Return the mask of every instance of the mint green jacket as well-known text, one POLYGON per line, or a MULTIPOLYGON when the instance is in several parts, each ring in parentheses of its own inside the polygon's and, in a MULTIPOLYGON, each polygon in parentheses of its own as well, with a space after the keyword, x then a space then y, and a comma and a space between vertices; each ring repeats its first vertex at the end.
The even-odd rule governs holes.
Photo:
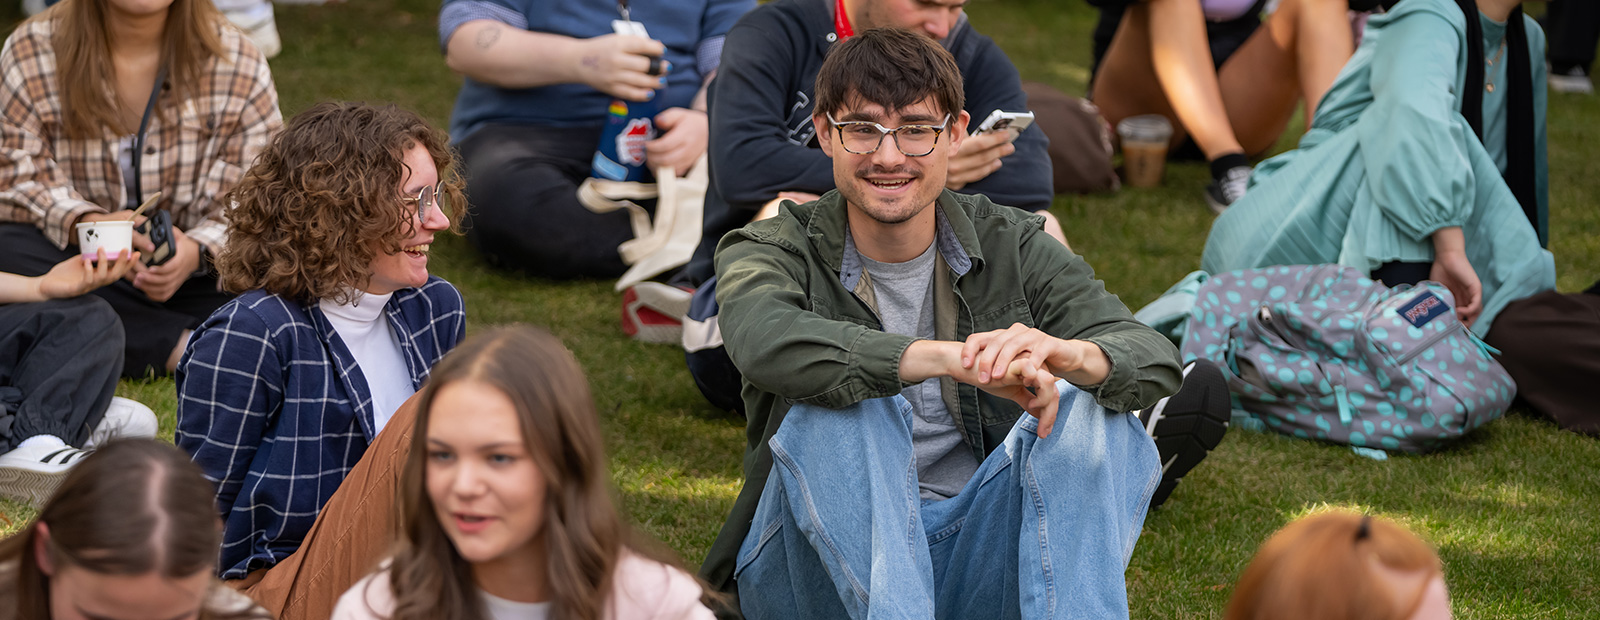
MULTIPOLYGON (((786 202, 776 218, 753 223, 722 238, 717 253, 719 324, 728 354, 744 376, 743 393, 748 419, 744 488, 700 571, 715 589, 730 591, 738 549, 747 532, 772 463, 767 445, 793 402, 838 409, 869 399, 896 396, 907 384, 899 379, 899 360, 914 338, 882 332, 869 275, 847 234, 846 201, 832 190, 817 201, 801 205, 786 202)), ((1007 328, 1017 322, 1065 339, 1080 339, 1098 344, 1111 362, 1110 376, 1098 386, 1080 386, 1102 405, 1118 412, 1143 408, 1176 391, 1181 381, 1176 350, 1169 340, 1137 321, 1117 296, 1108 293, 1084 260, 1041 231, 1042 217, 978 197, 943 191, 937 201, 937 244, 940 260, 935 269, 935 335, 938 340, 964 341, 970 334, 1007 328)), ((942 385, 945 404, 979 462, 1000 443, 1023 413, 1018 405, 945 378, 942 385)))
POLYGON ((1548 240, 1548 169, 1547 164, 1545 38, 1536 21, 1524 15, 1531 66, 1537 222, 1531 222, 1502 177, 1508 165, 1507 132, 1520 129, 1508 126, 1508 26, 1478 14, 1486 57, 1485 84, 1467 84, 1467 21, 1453 0, 1407 0, 1369 22, 1363 42, 1317 106, 1315 121, 1296 149, 1267 160, 1255 168, 1247 193, 1212 224, 1200 268, 1211 274, 1267 266, 1336 263, 1367 273, 1390 261, 1422 263, 1433 262, 1432 234, 1443 227, 1462 227, 1468 259, 1483 285, 1483 307, 1472 331, 1486 336, 1498 312, 1512 302, 1555 287, 1554 257, 1543 247, 1548 240), (1483 139, 1481 143, 1461 114, 1461 94, 1468 88, 1482 92, 1483 139))

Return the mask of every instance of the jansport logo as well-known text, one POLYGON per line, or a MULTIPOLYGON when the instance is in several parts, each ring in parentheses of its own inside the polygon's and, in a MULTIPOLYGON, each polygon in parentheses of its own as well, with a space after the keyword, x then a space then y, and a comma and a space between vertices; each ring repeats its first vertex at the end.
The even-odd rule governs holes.
POLYGON ((630 120, 624 129, 617 135, 617 152, 620 163, 632 166, 637 166, 643 164, 645 157, 645 143, 649 141, 653 132, 653 128, 651 120, 647 118, 635 118, 630 120))
POLYGON ((1399 309, 1402 318, 1415 327, 1421 328, 1434 318, 1447 313, 1449 308, 1439 297, 1429 291, 1420 295, 1399 309))

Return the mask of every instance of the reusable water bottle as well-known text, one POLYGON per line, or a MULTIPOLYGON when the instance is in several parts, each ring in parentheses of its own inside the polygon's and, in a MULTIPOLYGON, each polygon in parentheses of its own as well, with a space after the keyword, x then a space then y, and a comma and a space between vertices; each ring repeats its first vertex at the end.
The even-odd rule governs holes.
POLYGON ((655 138, 653 119, 657 111, 655 102, 633 102, 617 99, 611 102, 601 140, 592 162, 592 177, 617 181, 648 182, 652 177, 645 163, 645 143, 655 138))

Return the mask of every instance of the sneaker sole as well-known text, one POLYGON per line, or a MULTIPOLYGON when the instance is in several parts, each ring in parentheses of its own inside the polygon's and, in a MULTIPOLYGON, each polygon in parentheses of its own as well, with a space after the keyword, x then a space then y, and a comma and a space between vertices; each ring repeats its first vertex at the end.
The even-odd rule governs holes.
POLYGON ((1161 505, 1176 487, 1181 478, 1201 462, 1225 437, 1231 413, 1231 403, 1225 378, 1220 369, 1209 361, 1198 361, 1185 378, 1185 383, 1198 382, 1197 387, 1181 391, 1169 399, 1152 434, 1163 464, 1162 480, 1151 500, 1151 508, 1161 505))
POLYGON ((36 508, 42 506, 54 493, 69 470, 54 472, 42 472, 13 468, 0 468, 0 495, 28 503, 36 508))
POLYGON ((1550 75, 1547 80, 1549 89, 1560 93, 1573 94, 1582 94, 1586 95, 1595 93, 1592 80, 1587 78, 1578 78, 1567 76, 1550 75))
POLYGON ((1215 215, 1220 215, 1225 211, 1226 211, 1229 205, 1224 204, 1214 198, 1209 191, 1205 191, 1204 196, 1208 207, 1215 215))

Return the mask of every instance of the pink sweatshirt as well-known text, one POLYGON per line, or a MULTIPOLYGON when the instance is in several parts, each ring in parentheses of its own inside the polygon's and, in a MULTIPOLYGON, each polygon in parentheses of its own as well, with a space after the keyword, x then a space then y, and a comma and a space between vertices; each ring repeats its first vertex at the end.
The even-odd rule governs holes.
MULTIPOLYGON (((606 620, 714 620, 714 614, 700 602, 701 589, 692 577, 680 570, 628 553, 617 566, 611 598, 605 616, 606 620)), ((387 620, 392 613, 395 601, 390 585, 389 572, 385 569, 364 578, 343 594, 329 620, 387 620)))

